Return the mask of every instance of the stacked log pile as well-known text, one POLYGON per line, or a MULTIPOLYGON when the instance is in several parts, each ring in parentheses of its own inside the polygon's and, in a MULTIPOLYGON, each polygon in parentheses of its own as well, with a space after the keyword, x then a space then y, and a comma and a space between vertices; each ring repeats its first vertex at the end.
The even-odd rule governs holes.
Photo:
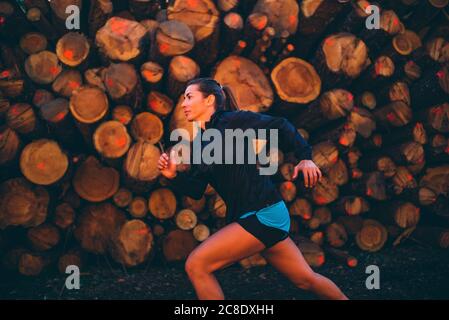
MULTIPOLYGON (((193 126, 185 118, 181 106, 186 82, 199 76, 211 76, 234 92, 240 109, 286 117, 313 146, 313 160, 323 171, 323 179, 312 189, 305 189, 302 175, 292 180, 293 169, 297 161, 292 154, 280 151, 272 157, 278 160, 279 170, 273 178, 290 211, 292 237, 311 266, 319 267, 329 258, 351 267, 357 266, 356 249, 371 252, 407 241, 448 249, 449 245, 449 10, 448 0, 386 1, 280 0, 176 0, 170 1, 60 0, 0 1, 0 255, 2 267, 31 277, 53 268, 64 272, 67 265, 83 266, 95 256, 103 255, 126 267, 142 266, 159 261, 183 261, 196 246, 225 225, 226 203, 210 185, 199 201, 176 193, 157 169, 157 161, 161 153, 170 149, 170 131, 184 127, 194 136, 193 126), (67 5, 77 5, 81 11, 80 30, 68 30, 65 26, 67 5), (380 29, 365 28, 366 9, 371 3, 380 6, 380 29)), ((262 255, 255 255, 239 262, 245 268, 267 264, 262 255)), ((178 171, 189 170, 187 165, 178 165, 178 171)))

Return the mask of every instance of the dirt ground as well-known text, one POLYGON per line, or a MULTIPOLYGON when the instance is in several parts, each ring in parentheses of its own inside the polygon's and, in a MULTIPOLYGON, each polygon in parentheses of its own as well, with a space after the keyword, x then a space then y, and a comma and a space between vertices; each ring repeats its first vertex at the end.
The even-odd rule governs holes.
MULTIPOLYGON (((366 253, 353 248, 351 252, 359 259, 358 267, 352 268, 340 265, 330 257, 323 266, 314 270, 333 280, 352 299, 449 299, 449 250, 436 249, 412 243, 406 243, 398 247, 388 247, 377 253, 366 253), (380 289, 367 290, 365 283, 367 276, 366 267, 370 265, 377 265, 380 270, 380 289)), ((126 270, 119 266, 112 264, 104 258, 100 258, 81 271, 80 290, 69 290, 65 288, 65 276, 49 271, 36 278, 29 278, 1 272, 0 280, 0 299, 34 299, 39 300, 52 299, 155 299, 174 300, 195 299, 194 291, 184 271, 183 263, 157 265, 153 263, 137 268, 126 270)), ((227 299, 247 299, 262 300, 266 299, 283 300, 316 299, 314 295, 297 288, 271 266, 257 267, 246 270, 236 264, 215 273, 227 299)))

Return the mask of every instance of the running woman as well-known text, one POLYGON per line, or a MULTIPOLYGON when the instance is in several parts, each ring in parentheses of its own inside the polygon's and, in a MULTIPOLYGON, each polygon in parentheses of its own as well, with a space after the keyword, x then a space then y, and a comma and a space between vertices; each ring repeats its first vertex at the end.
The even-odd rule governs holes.
MULTIPOLYGON (((196 199, 200 199, 209 183, 225 201, 227 207, 226 216, 226 225, 196 247, 186 259, 185 270, 196 292, 198 299, 224 299, 224 294, 214 274, 215 271, 233 264, 244 258, 259 253, 274 267, 299 288, 313 292, 319 297, 325 299, 347 299, 340 289, 329 279, 313 271, 307 263, 297 246, 289 236, 290 222, 289 212, 276 187, 269 175, 260 175, 258 164, 191 164, 189 172, 176 172, 175 152, 171 151, 170 156, 164 152, 157 163, 162 175, 171 180, 170 183, 175 190, 196 199)), ((189 81, 184 94, 183 110, 188 121, 200 122, 200 130, 217 129, 224 135, 224 129, 277 129, 278 134, 279 148, 284 152, 293 152, 298 162, 294 169, 293 179, 297 179, 299 171, 303 173, 304 183, 307 188, 313 188, 323 175, 311 158, 312 147, 303 139, 294 126, 283 117, 274 117, 264 114, 247 111, 238 110, 235 99, 228 87, 223 87, 212 78, 200 78, 189 81)))

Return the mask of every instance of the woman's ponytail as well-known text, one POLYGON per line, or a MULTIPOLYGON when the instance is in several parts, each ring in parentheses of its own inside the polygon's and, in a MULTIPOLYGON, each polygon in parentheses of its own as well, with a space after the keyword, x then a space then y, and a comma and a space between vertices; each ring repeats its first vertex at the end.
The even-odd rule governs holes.
POLYGON ((239 108, 236 99, 231 90, 230 87, 226 86, 222 86, 222 89, 224 93, 225 98, 224 103, 224 110, 235 111, 239 110, 239 108))

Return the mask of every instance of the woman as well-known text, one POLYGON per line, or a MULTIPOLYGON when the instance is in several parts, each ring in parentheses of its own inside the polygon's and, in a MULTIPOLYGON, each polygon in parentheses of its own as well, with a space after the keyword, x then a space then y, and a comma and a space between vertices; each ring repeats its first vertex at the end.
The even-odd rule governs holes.
MULTIPOLYGON (((258 164, 192 164, 188 173, 176 171, 175 153, 171 152, 170 157, 164 152, 161 156, 157 165, 163 176, 170 179, 174 189, 196 199, 201 198, 209 182, 227 204, 226 220, 228 224, 213 234, 193 250, 186 261, 185 268, 199 299, 224 299, 224 295, 213 273, 246 257, 259 253, 274 267, 300 288, 311 291, 324 299, 348 299, 332 281, 314 272, 307 263, 298 248, 289 236, 290 220, 289 212, 277 189, 268 175, 259 175, 258 164)), ((182 107, 188 121, 200 121, 202 131, 213 128, 223 133, 225 129, 277 129, 280 149, 285 152, 293 151, 299 162, 295 167, 293 178, 297 178, 299 171, 303 172, 305 187, 314 187, 321 177, 321 172, 311 159, 311 148, 299 134, 294 126, 285 119, 247 111, 237 111, 237 104, 229 88, 223 87, 212 78, 199 78, 189 82, 185 91, 182 107)))

